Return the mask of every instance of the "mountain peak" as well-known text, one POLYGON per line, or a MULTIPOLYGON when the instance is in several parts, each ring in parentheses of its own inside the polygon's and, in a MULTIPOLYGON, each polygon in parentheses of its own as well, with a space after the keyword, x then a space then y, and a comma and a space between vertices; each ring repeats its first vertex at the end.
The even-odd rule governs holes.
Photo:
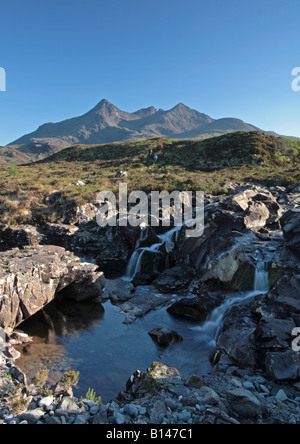
POLYGON ((106 108, 109 107, 114 107, 115 109, 115 106, 110 102, 106 99, 102 99, 95 107, 94 109, 100 109, 106 107, 106 108))
POLYGON ((189 107, 184 104, 184 103, 181 102, 177 104, 173 109, 190 109, 189 107))
POLYGON ((247 130, 256 129, 236 119, 217 121, 206 115, 179 102, 174 108, 167 110, 158 110, 152 106, 132 113, 121 110, 104 98, 92 109, 83 115, 56 123, 43 125, 35 132, 28 134, 13 142, 9 145, 25 145, 40 140, 44 143, 45 139, 50 139, 62 144, 63 149, 67 143, 74 144, 97 144, 157 137, 184 138, 197 138, 204 135, 225 133, 229 131, 247 130))

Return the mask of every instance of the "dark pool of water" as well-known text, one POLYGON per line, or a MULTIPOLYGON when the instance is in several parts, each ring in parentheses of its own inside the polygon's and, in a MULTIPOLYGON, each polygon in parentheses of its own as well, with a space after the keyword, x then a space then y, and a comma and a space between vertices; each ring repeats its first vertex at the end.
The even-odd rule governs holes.
POLYGON ((107 402, 114 398, 125 386, 127 380, 134 371, 138 369, 145 371, 153 361, 159 361, 171 366, 176 367, 183 377, 187 377, 192 374, 203 375, 210 369, 208 357, 213 345, 208 343, 197 331, 197 324, 173 317, 168 314, 165 307, 153 311, 129 325, 123 324, 124 317, 119 308, 113 305, 108 301, 102 305, 97 301, 79 303, 63 300, 58 300, 48 305, 43 311, 32 317, 21 325, 20 329, 34 337, 34 342, 22 350, 22 357, 16 364, 30 377, 34 376, 38 369, 45 366, 50 370, 50 382, 56 382, 65 371, 70 369, 80 371, 79 387, 73 391, 76 397, 84 396, 89 388, 93 388, 97 394, 102 396, 103 401, 107 402), (149 330, 158 327, 166 327, 177 331, 183 338, 183 342, 164 348, 158 347, 148 335, 149 330))

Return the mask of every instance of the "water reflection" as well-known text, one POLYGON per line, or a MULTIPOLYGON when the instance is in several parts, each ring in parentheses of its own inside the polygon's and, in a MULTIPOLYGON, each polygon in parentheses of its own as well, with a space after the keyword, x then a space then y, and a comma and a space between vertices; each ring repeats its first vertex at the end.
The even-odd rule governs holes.
POLYGON ((124 316, 118 307, 114 306, 108 300, 103 306, 97 301, 92 301, 77 303, 66 300, 58 300, 48 305, 45 309, 22 324, 19 328, 35 338, 34 342, 23 350, 22 359, 16 364, 32 377, 41 366, 46 366, 50 371, 50 382, 57 381, 65 370, 72 369, 80 372, 79 388, 74 391, 76 397, 84 396, 89 388, 93 388, 97 394, 102 396, 103 401, 107 402, 114 398, 124 387, 129 376, 137 369, 144 371, 154 361, 160 361, 177 368, 184 378, 196 373, 200 376, 209 370, 210 366, 208 358, 211 348, 204 344, 191 328, 194 324, 185 320, 172 317, 166 310, 166 307, 154 310, 144 317, 129 325, 123 324, 124 316), (164 348, 157 346, 147 333, 151 330, 158 327, 166 327, 177 331, 183 338, 183 342, 164 348))
POLYGON ((57 343, 57 337, 64 337, 76 334, 83 329, 92 329, 94 324, 100 323, 104 316, 104 309, 102 304, 97 300, 85 302, 75 303, 66 299, 58 298, 56 300, 49 304, 21 325, 20 328, 32 336, 37 336, 45 339, 46 343, 51 344, 57 343))

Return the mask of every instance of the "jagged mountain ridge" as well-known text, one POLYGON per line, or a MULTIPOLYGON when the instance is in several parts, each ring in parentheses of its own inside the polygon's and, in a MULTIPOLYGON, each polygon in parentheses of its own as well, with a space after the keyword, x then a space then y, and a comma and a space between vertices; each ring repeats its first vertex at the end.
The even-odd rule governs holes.
POLYGON ((235 118, 214 119, 207 115, 180 103, 170 110, 157 109, 152 106, 132 113, 121 110, 107 100, 103 99, 92 109, 81 116, 72 118, 56 123, 47 123, 42 125, 35 131, 12 142, 5 147, 0 147, 0 164, 23 164, 43 159, 70 146, 80 144, 89 145, 131 141, 161 137, 165 137, 173 139, 203 139, 232 132, 262 130, 235 118))
POLYGON ((182 138, 188 137, 191 133, 195 137, 201 137, 201 134, 245 130, 257 130, 257 128, 238 119, 222 119, 216 120, 204 114, 190 108, 181 103, 167 111, 161 109, 157 110, 153 107, 142 109, 134 113, 130 113, 119 109, 107 100, 102 100, 91 110, 82 116, 73 118, 57 123, 47 123, 41 126, 34 132, 24 136, 8 145, 22 145, 43 140, 40 139, 58 139, 66 143, 81 143, 85 144, 106 143, 117 141, 135 140, 141 138, 163 137, 182 138))

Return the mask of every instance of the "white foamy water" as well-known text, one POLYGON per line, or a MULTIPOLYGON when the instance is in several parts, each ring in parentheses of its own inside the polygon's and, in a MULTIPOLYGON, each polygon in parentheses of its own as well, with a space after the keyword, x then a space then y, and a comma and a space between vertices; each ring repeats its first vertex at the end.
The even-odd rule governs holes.
POLYGON ((229 297, 226 300, 223 304, 215 309, 209 316, 202 326, 196 327, 192 327, 195 331, 199 332, 203 337, 201 342, 205 342, 211 346, 216 345, 216 341, 223 324, 223 320, 225 315, 231 308, 244 302, 261 294, 266 294, 269 290, 269 278, 267 269, 267 265, 263 262, 258 262, 256 268, 254 282, 254 287, 253 291, 243 293, 229 297))

